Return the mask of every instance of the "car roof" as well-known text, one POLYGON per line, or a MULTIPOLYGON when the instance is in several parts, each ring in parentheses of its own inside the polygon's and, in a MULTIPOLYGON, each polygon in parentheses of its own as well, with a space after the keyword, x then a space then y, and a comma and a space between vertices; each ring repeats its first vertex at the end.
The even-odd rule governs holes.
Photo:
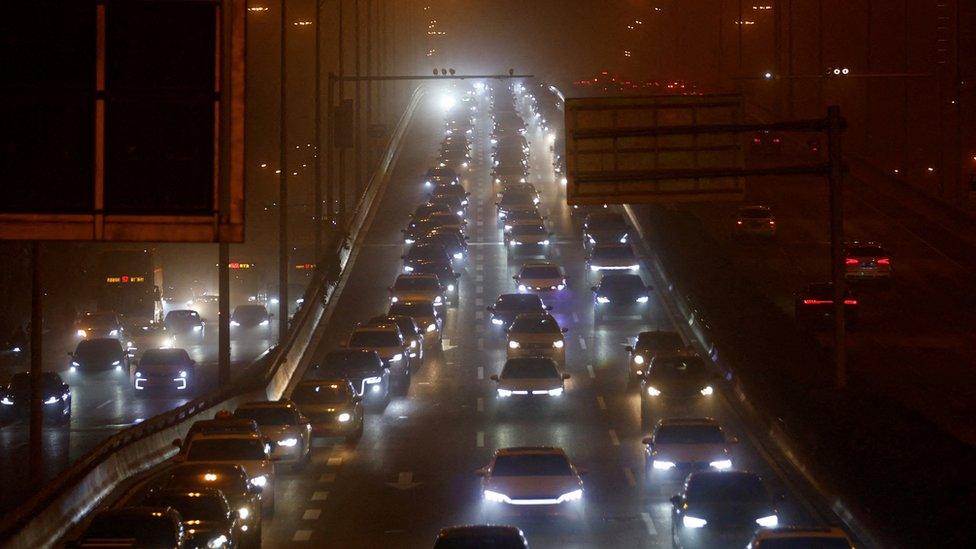
POLYGON ((543 446, 527 447, 514 447, 500 448, 496 450, 495 455, 498 456, 536 455, 559 455, 566 456, 566 452, 562 448, 549 446, 543 446))
POLYGON ((850 539, 843 529, 836 527, 814 527, 792 526, 779 526, 775 528, 759 528, 755 535, 756 540, 765 539, 809 538, 812 537, 818 538, 850 539))
POLYGON ((245 403, 238 406, 237 410, 245 409, 266 408, 282 408, 296 410, 297 408, 295 404, 289 399, 282 399, 274 401, 254 401, 245 403))
POLYGON ((201 433, 196 433, 192 439, 188 442, 195 442, 201 440, 239 440, 244 439, 262 441, 263 440, 260 434, 248 432, 218 432, 210 433, 205 432, 201 433))
POLYGON ((443 528, 438 535, 438 539, 453 539, 458 538, 462 539, 473 533, 481 534, 500 535, 504 535, 521 538, 524 534, 519 528, 513 526, 499 525, 463 525, 443 528))
POLYGON ((721 427, 718 421, 713 418, 707 417, 671 417, 667 418, 663 418, 657 422, 657 427, 668 426, 698 426, 721 427))

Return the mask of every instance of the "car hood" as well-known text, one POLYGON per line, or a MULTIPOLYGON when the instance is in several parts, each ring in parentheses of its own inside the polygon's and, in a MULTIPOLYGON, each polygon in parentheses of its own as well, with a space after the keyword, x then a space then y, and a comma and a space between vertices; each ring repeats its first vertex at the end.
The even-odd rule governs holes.
POLYGON ((434 290, 397 290, 395 289, 391 291, 391 297, 397 297, 398 301, 433 301, 435 297, 441 296, 441 292, 434 290))
POLYGON ((188 538, 193 541, 195 546, 206 547, 208 542, 215 537, 221 535, 225 535, 229 540, 231 537, 230 528, 227 523, 220 521, 211 521, 197 520, 192 524, 184 523, 188 538))
POLYGON ((723 444, 656 444, 652 456, 654 459, 678 463, 701 462, 710 462, 729 458, 728 452, 723 444))
POLYGON ((550 287, 557 286, 564 283, 562 278, 533 278, 523 277, 518 279, 517 283, 533 287, 550 287))
POLYGON ((573 476, 525 476, 521 477, 491 477, 485 484, 485 488, 505 495, 513 499, 519 498, 530 499, 555 499, 562 495, 581 488, 582 484, 578 478, 573 476))
POLYGON ((635 265, 639 264, 636 257, 626 257, 622 258, 590 258, 590 264, 595 266, 610 267, 621 267, 635 265))
POLYGON ((652 378, 647 380, 647 385, 653 386, 662 392, 662 396, 667 397, 694 397, 701 396, 700 391, 707 386, 714 385, 707 380, 693 379, 656 379, 652 378))
POLYGON ((690 502, 685 512, 686 515, 707 520, 710 526, 721 528, 757 528, 755 520, 775 513, 774 508, 767 502, 717 501, 700 502, 690 502))
POLYGON ((176 365, 150 364, 140 363, 137 370, 145 375, 177 375, 181 370, 185 370, 189 368, 189 365, 176 365))
POLYGON ((526 308, 524 309, 496 309, 492 311, 494 316, 500 318, 510 321, 520 314, 527 313, 543 313, 547 311, 537 308, 526 308))
POLYGON ((563 380, 550 378, 521 378, 517 379, 509 378, 501 378, 497 384, 499 389, 516 390, 550 390, 563 387, 563 380))
MULTIPOLYGON (((208 459, 204 463, 229 463, 239 465, 243 467, 248 478, 251 479, 261 475, 268 475, 269 481, 273 475, 274 470, 272 461, 268 460, 262 460, 246 461, 229 459, 227 460, 218 460, 208 459)), ((193 462, 189 460, 187 462, 193 462)))
POLYGON ((402 353, 403 349, 400 347, 392 347, 360 347, 362 348, 372 350, 377 352, 383 360, 387 360, 394 356, 395 354, 402 353))
POLYGON ((546 343, 551 345, 553 342, 564 339, 561 333, 515 333, 509 332, 509 340, 517 341, 521 344, 546 343))
POLYGON ((539 243, 543 241, 547 240, 551 237, 546 233, 532 233, 528 234, 523 234, 519 235, 511 234, 511 240, 522 243, 539 243))
POLYGON ((385 369, 381 367, 369 368, 349 367, 347 368, 330 368, 328 373, 333 374, 339 377, 343 377, 353 379, 360 379, 369 377, 382 376, 385 369))
POLYGON ((648 295, 647 290, 615 289, 600 288, 596 295, 608 298, 613 303, 626 304, 636 302, 637 298, 648 295))
POLYGON ((294 425, 279 425, 275 426, 262 426, 258 428, 263 437, 272 442, 276 442, 284 438, 293 437, 297 437, 301 434, 298 426, 294 425))
POLYGON ((603 227, 599 228, 591 228, 587 230, 587 234, 591 237, 598 243, 610 243, 619 242, 621 238, 629 233, 629 229, 626 227, 603 227))

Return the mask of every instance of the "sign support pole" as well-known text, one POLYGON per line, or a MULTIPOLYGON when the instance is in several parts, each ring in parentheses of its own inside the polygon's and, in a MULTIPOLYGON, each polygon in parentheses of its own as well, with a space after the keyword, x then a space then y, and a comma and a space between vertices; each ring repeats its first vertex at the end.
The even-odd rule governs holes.
POLYGON ((218 386, 225 387, 230 381, 230 334, 229 263, 230 259, 229 246, 228 242, 219 242, 218 277, 218 386))
POLYGON ((286 73, 286 59, 287 55, 286 32, 287 21, 286 14, 286 0, 281 0, 280 53, 279 65, 280 73, 280 88, 279 109, 280 113, 279 144, 280 151, 279 166, 281 171, 279 179, 279 243, 278 340, 278 345, 285 342, 288 326, 288 233, 288 221, 287 217, 288 203, 287 174, 288 176, 287 157, 286 73))
POLYGON ((846 386, 846 376, 845 307, 844 301, 846 296, 845 261, 843 250, 843 180, 841 138, 842 123, 839 106, 829 106, 828 111, 828 153, 829 165, 828 182, 829 186, 831 270, 833 288, 835 372, 835 385, 839 390, 846 386))

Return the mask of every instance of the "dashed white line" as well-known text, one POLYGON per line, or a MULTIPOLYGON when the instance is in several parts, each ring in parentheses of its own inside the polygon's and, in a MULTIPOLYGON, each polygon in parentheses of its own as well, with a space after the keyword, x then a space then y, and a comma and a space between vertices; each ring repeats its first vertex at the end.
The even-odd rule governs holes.
POLYGON ((321 514, 321 509, 308 509, 303 513, 302 520, 318 520, 321 514))
POLYGON ((605 411, 607 410, 607 406, 604 397, 600 396, 597 396, 596 399, 598 406, 600 410, 605 411))
POLYGON ((579 323, 579 317, 577 313, 575 312, 572 313, 573 322, 575 323, 579 323))
POLYGON ((592 365, 587 363, 586 368, 590 377, 594 379, 596 377, 594 369, 592 365))
POLYGON ((649 536, 653 537, 657 537, 658 534, 651 516, 648 512, 642 512, 641 517, 644 523, 649 536))
POLYGON ((586 342, 584 338, 581 336, 580 335, 579 340, 580 346, 582 350, 586 350, 587 348, 586 342))
POLYGON ((485 433, 482 431, 478 431, 477 434, 476 439, 476 443, 477 447, 484 447, 485 439, 485 433))
POLYGON ((477 342, 477 346, 478 350, 484 350, 484 342, 483 338, 478 338, 477 342))
POLYGON ((476 282, 483 282, 484 277, 480 274, 479 274, 475 276, 476 282))
POLYGON ((483 271, 484 269, 484 265, 480 264, 479 264, 475 266, 476 271, 483 271))
POLYGON ((319 482, 324 483, 331 483, 335 481, 336 477, 336 473, 323 473, 319 478, 319 482))
POLYGON ((612 445, 617 446, 621 445, 618 437, 614 429, 610 429, 608 432, 611 440, 612 445))
POLYGON ((484 302, 482 298, 478 297, 475 301, 475 305, 478 307, 482 307, 484 304, 484 302))
POLYGON ((329 466, 333 466, 333 467, 341 465, 342 461, 342 457, 330 457, 327 461, 327 465, 329 466))
POLYGON ((307 541, 311 538, 312 530, 297 530, 293 536, 292 541, 298 542, 299 541, 307 541))
POLYGON ((628 467, 623 467, 623 471, 628 483, 632 487, 636 487, 636 479, 634 474, 632 470, 628 467))
POLYGON ((324 501, 327 499, 329 492, 327 491, 315 491, 310 499, 313 501, 324 501))
POLYGON ((479 380, 483 380, 484 378, 484 368, 480 366, 478 367, 477 368, 477 376, 479 380))

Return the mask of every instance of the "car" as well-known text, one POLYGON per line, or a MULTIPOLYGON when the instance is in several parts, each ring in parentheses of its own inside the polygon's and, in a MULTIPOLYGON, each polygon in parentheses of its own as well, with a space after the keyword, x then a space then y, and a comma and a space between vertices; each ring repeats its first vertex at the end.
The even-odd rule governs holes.
POLYGON ((390 371, 391 376, 401 385, 408 384, 412 369, 409 343, 405 340, 396 323, 391 322, 380 324, 369 324, 359 323, 354 328, 343 346, 350 349, 367 349, 376 351, 390 371))
POLYGON ((639 262, 633 250, 629 244, 624 244, 616 243, 614 244, 598 244, 593 246, 590 254, 586 262, 590 271, 595 272, 613 270, 620 270, 636 272, 640 269, 639 262))
POLYGON ((431 301, 421 300, 416 301, 400 301, 396 303, 392 303, 388 311, 387 315, 401 315, 411 317, 423 329, 425 341, 429 346, 438 346, 441 341, 442 317, 431 301))
POLYGON ((204 331, 204 322, 197 311, 189 309, 178 309, 167 312, 163 322, 165 329, 176 335, 191 335, 202 336, 204 331))
POLYGON ((682 491, 671 498, 672 546, 682 548, 711 547, 742 547, 747 543, 757 528, 778 526, 778 512, 773 499, 757 474, 744 471, 724 471, 710 470, 692 472, 684 482, 682 491))
POLYGON ((348 379, 341 378, 325 379, 304 380, 299 383, 290 397, 299 407, 303 414, 311 419, 313 436, 343 436, 347 442, 352 443, 360 439, 364 430, 364 413, 362 400, 348 379))
POLYGON ((584 488, 580 473, 572 463, 563 449, 554 447, 513 447, 497 449, 489 464, 477 472, 482 478, 481 488, 483 500, 483 514, 487 520, 514 514, 561 516, 580 521, 584 518, 583 507, 584 488))
MULTIPOLYGON (((452 211, 463 217, 464 216, 467 203, 466 199, 456 196, 448 194, 436 194, 428 197, 428 203, 433 204, 441 204, 447 207, 448 211, 452 211)), ((425 234, 435 229, 425 227, 426 232, 422 233, 418 231, 417 235, 425 234)))
POLYGON ((496 205, 498 220, 503 221, 506 219, 508 212, 517 209, 523 210, 538 205, 537 198, 532 193, 523 192, 504 192, 496 205))
MULTIPOLYGON (((391 383, 389 370, 375 350, 367 349, 337 349, 327 353, 321 362, 312 365, 312 371, 315 378, 346 379, 353 385, 356 395, 373 402, 385 403, 389 396, 391 383)), ((387 321, 391 317, 380 317, 387 321)))
MULTIPOLYGON (((832 320, 834 311, 833 283, 814 283, 808 285, 801 291, 795 294, 794 299, 795 317, 798 322, 814 324, 832 320)), ((851 325, 857 322, 859 303, 858 297, 849 289, 845 289, 845 295, 843 300, 845 323, 851 325)))
POLYGON ((734 234, 739 237, 753 236, 770 238, 776 235, 777 228, 776 221, 771 209, 768 206, 758 205, 740 207, 737 211, 734 228, 734 234))
POLYGON ((646 319, 651 317, 650 295, 654 288, 645 284, 639 274, 615 272, 611 271, 603 275, 599 284, 590 288, 594 294, 595 320, 604 320, 610 314, 620 315, 635 314, 646 319))
POLYGON ((626 244, 630 236, 631 229, 620 213, 604 210, 600 210, 586 215, 582 228, 584 245, 608 244, 626 244))
MULTIPOLYGON (((421 219, 413 219, 410 221, 405 229, 401 230, 404 239, 404 243, 408 245, 414 244, 418 240, 424 235, 435 229, 434 223, 426 218, 421 219)), ((453 201, 455 197, 451 197, 453 201)), ((461 207, 458 203, 459 209, 461 207)))
POLYGON ((564 334, 569 330, 560 327, 557 321, 547 313, 525 313, 517 315, 507 331, 507 340, 506 350, 508 358, 529 357, 534 357, 538 356, 550 358, 561 364, 565 364, 565 345, 564 334))
POLYGON ((542 223, 533 224, 525 223, 520 223, 512 226, 512 229, 506 233, 506 242, 509 246, 509 253, 523 255, 527 254, 532 255, 541 255, 547 257, 552 253, 551 239, 554 233, 549 232, 542 223))
POLYGON ((226 498, 218 488, 199 487, 191 489, 161 488, 152 490, 141 502, 140 506, 159 508, 171 508, 178 512, 185 532, 187 545, 191 547, 210 548, 238 547, 243 536, 241 529, 243 522, 236 510, 232 510, 226 498))
POLYGON ((428 198, 431 202, 433 197, 442 196, 452 196, 458 198, 461 202, 461 206, 466 206, 468 202, 468 196, 470 195, 461 184, 456 184, 451 185, 443 184, 437 184, 430 192, 428 198))
POLYGON ((467 223, 460 214, 452 212, 434 212, 426 218, 429 227, 428 232, 437 229, 452 229, 463 233, 467 223))
POLYGON ((138 351, 150 348, 170 348, 175 346, 177 342, 175 333, 167 329, 165 323, 159 323, 148 320, 142 319, 129 323, 126 329, 127 336, 124 345, 130 357, 134 356, 138 351))
POLYGON ((247 473, 250 483, 262 489, 262 504, 265 512, 269 514, 274 512, 275 504, 274 463, 271 456, 272 444, 261 435, 250 433, 220 433, 210 434, 198 433, 184 443, 181 439, 174 440, 173 445, 181 449, 175 459, 177 463, 227 463, 241 465, 247 473))
POLYGON ((252 484, 243 466, 231 463, 179 463, 169 469, 167 475, 161 486, 167 489, 194 490, 218 489, 227 501, 229 506, 240 520, 240 529, 252 546, 260 546, 262 518, 262 487, 252 484))
POLYGON ((530 183, 505 181, 501 183, 501 187, 497 194, 499 198, 506 193, 527 193, 534 196, 536 205, 541 201, 541 195, 535 186, 530 183))
POLYGON ((442 149, 437 158, 438 165, 441 167, 447 167, 455 169, 467 169, 469 164, 470 158, 466 147, 462 148, 451 147, 442 149))
POLYGON ((652 359, 646 371, 639 376, 641 383, 641 426, 649 426, 651 414, 653 410, 671 405, 693 406, 699 400, 706 401, 701 405, 706 405, 710 402, 721 377, 711 372, 701 357, 693 352, 681 352, 658 355, 652 359))
POLYGON ((541 292, 560 291, 566 288, 567 280, 562 270, 557 264, 550 262, 528 262, 523 264, 518 274, 513 277, 519 292, 541 292))
POLYGON ((371 325, 390 323, 395 323, 400 329, 401 333, 408 344, 410 349, 410 356, 412 363, 421 364, 424 356, 424 332, 412 317, 405 315, 379 315, 369 319, 367 323, 371 325))
POLYGON ((105 338, 116 338, 122 340, 125 338, 125 329, 120 317, 117 313, 109 311, 101 312, 88 312, 77 322, 76 336, 82 339, 105 338))
POLYGON ((270 328, 270 321, 273 315, 269 313, 264 305, 254 304, 249 304, 245 305, 239 305, 235 307, 231 315, 230 326, 233 327, 247 328, 266 327, 270 328))
POLYGON ((294 403, 286 398, 275 401, 257 401, 245 403, 237 407, 234 414, 237 418, 253 420, 258 424, 259 430, 264 439, 273 443, 271 456, 274 461, 299 465, 308 461, 311 456, 311 422, 302 414, 294 403))
POLYGON ((539 213, 537 206, 534 205, 523 208, 514 208, 507 211, 505 220, 503 224, 504 233, 506 238, 515 225, 526 223, 531 224, 544 224, 547 218, 539 213))
POLYGON ((500 398, 545 398, 562 396, 565 389, 565 380, 570 379, 570 375, 559 371, 557 363, 553 359, 545 357, 521 357, 507 359, 500 374, 489 377, 497 384, 496 395, 500 398))
POLYGON ((706 417, 692 418, 665 418, 658 421, 651 435, 643 439, 646 477, 650 479, 656 477, 665 479, 686 477, 691 471, 708 470, 727 470, 733 467, 731 445, 738 442, 737 438, 727 436, 721 426, 716 420, 706 417))
POLYGON ((180 549, 189 546, 186 533, 179 512, 169 507, 147 507, 141 506, 106 509, 97 512, 83 532, 70 546, 78 548, 135 547, 152 547, 180 549))
POLYGON ((428 202, 421 205, 416 208, 410 217, 413 220, 419 220, 427 218, 430 214, 438 212, 446 212, 448 213, 452 211, 448 205, 441 203, 432 203, 428 202))
POLYGON ((260 435, 260 431, 256 422, 252 420, 235 417, 231 411, 227 410, 222 410, 217 413, 213 419, 201 420, 194 421, 183 440, 182 449, 185 450, 185 443, 197 435, 230 434, 235 434, 260 435))
POLYGON ((519 314, 528 313, 544 313, 552 308, 546 306, 537 294, 525 294, 512 293, 508 294, 502 294, 498 297, 493 305, 486 307, 491 314, 490 322, 492 326, 496 326, 507 330, 511 325, 519 314))
POLYGON ((196 378, 196 362, 190 358, 186 350, 178 347, 168 349, 150 349, 145 351, 136 363, 132 380, 133 386, 137 393, 149 390, 171 390, 177 392, 191 392, 195 389, 198 382, 196 378))
POLYGON ((129 355, 117 338, 90 338, 78 342, 75 351, 67 354, 70 358, 69 373, 75 373, 111 370, 118 372, 129 372, 129 355))
POLYGON ((457 185, 460 183, 460 179, 457 173, 452 168, 444 167, 436 167, 428 170, 424 179, 424 185, 427 187, 432 187, 443 184, 452 185, 457 185))
MULTIPOLYGON (((51 423, 61 425, 70 424, 72 403, 72 397, 70 388, 56 372, 43 372, 41 376, 41 398, 43 419, 45 423, 51 423)), ((0 389, 0 419, 22 419, 30 417, 31 377, 29 372, 18 372, 13 375, 5 386, 0 389)))
POLYGON ((845 255, 845 278, 850 281, 890 281, 892 273, 891 255, 885 250, 881 244, 874 242, 853 242, 845 245, 844 249, 845 255))
POLYGON ((405 255, 401 256, 403 263, 403 269, 405 273, 412 273, 418 263, 429 262, 436 262, 445 263, 452 265, 453 258, 448 253, 445 247, 439 244, 418 242, 412 246, 405 255))
POLYGON ((441 227, 432 230, 422 237, 421 242, 443 246, 454 261, 456 265, 463 264, 466 258, 468 252, 466 238, 461 230, 455 230, 445 227, 441 227))
POLYGON ((842 528, 833 527, 778 526, 774 528, 761 527, 757 530, 748 544, 746 549, 854 549, 854 544, 842 528))
POLYGON ((455 307, 458 303, 459 297, 459 284, 458 279, 461 275, 454 271, 450 262, 420 262, 415 265, 411 274, 419 275, 422 274, 430 274, 436 276, 444 292, 444 297, 447 302, 455 307))
POLYGON ((754 133, 751 140, 751 146, 753 151, 758 154, 769 155, 779 154, 782 149, 782 135, 772 132, 768 130, 764 130, 754 133))
POLYGON ((641 375, 649 365, 653 358, 660 354, 676 353, 688 349, 679 333, 671 331, 645 331, 639 333, 635 345, 624 348, 630 355, 629 365, 635 380, 641 375))
POLYGON ((441 529, 434 543, 434 549, 469 549, 482 548, 505 549, 528 549, 529 545, 522 530, 514 526, 494 525, 467 525, 445 528, 441 529))

